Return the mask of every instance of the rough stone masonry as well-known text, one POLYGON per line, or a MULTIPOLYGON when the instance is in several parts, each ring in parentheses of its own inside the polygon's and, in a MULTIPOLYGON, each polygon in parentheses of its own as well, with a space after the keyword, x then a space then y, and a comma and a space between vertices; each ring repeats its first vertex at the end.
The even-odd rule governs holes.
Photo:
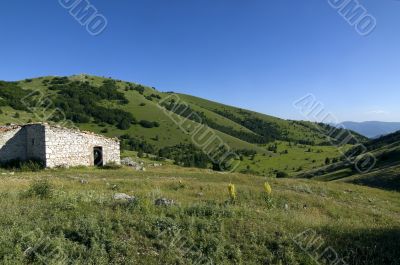
POLYGON ((87 132, 49 125, 50 124, 30 124, 22 125, 0 126, 0 163, 5 163, 12 160, 38 160, 43 162, 45 166, 49 168, 67 166, 86 166, 103 165, 111 163, 120 164, 120 144, 118 139, 113 139, 87 132))

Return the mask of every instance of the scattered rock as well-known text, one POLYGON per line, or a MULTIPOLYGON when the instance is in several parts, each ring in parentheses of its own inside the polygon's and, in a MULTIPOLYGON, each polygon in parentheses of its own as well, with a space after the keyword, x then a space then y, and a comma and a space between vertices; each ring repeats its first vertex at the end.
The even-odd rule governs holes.
POLYGON ((174 200, 172 200, 164 198, 160 198, 156 200, 155 201, 155 205, 158 206, 171 206, 175 204, 174 200))
POLYGON ((88 184, 88 181, 84 179, 81 179, 80 182, 82 184, 88 184))
POLYGON ((303 206, 304 209, 307 209, 308 207, 307 203, 306 205, 305 203, 303 206))
POLYGON ((137 162, 132 159, 133 158, 127 157, 122 159, 121 160, 121 164, 127 166, 134 168, 137 171, 146 171, 146 170, 143 165, 145 164, 142 162, 137 162))
POLYGON ((129 157, 124 157, 126 158, 121 159, 121 164, 124 165, 133 167, 137 165, 138 164, 134 161, 133 160, 133 159, 129 157))
POLYGON ((61 164, 59 165, 55 168, 64 169, 68 169, 71 167, 67 164, 61 164))
POLYGON ((29 247, 24 251, 23 255, 24 253, 24 256, 30 256, 34 250, 34 248, 30 247, 29 247))
POLYGON ((7 172, 9 173, 5 172, 0 174, 3 175, 9 175, 7 174, 11 175, 14 175, 16 173, 14 172, 7 172))
POLYGON ((285 203, 284 208, 287 212, 289 209, 289 205, 285 203))
POLYGON ((124 193, 118 193, 113 195, 113 199, 116 200, 132 202, 136 201, 136 197, 128 195, 124 193))

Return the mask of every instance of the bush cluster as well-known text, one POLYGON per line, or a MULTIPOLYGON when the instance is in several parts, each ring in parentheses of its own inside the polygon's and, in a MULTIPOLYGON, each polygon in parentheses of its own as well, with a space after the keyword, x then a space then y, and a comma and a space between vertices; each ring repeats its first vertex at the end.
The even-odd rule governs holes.
POLYGON ((0 164, 0 167, 5 169, 18 171, 29 172, 35 172, 44 169, 44 162, 40 160, 27 160, 13 159, 0 164))

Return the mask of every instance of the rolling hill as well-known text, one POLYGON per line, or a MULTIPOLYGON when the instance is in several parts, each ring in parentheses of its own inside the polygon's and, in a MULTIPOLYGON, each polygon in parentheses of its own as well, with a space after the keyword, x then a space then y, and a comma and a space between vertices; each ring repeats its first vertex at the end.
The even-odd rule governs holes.
MULTIPOLYGON (((187 129, 199 127, 224 143, 240 155, 241 163, 237 170, 242 172, 269 175, 274 174, 278 171, 285 171, 289 174, 322 166, 326 157, 337 157, 341 153, 331 145, 341 141, 335 137, 344 131, 325 124, 319 124, 303 121, 286 120, 188 95, 169 92, 160 92, 154 88, 130 82, 82 74, 66 77, 56 77, 48 76, 12 82, 0 81, 0 124, 12 123, 17 124, 42 121, 67 125, 71 122, 79 128, 112 137, 122 138, 124 149, 164 156, 187 166, 198 166, 196 159, 203 159, 194 151, 198 146, 193 147, 193 135, 187 129), (298 160, 293 166, 292 160, 298 160)), ((353 132, 354 138, 349 144, 367 141, 365 137, 353 132)))
POLYGON ((297 177, 303 177, 325 181, 336 181, 347 182, 362 185, 390 190, 400 191, 400 132, 396 132, 370 141, 364 144, 370 154, 371 153, 376 159, 376 163, 374 167, 367 172, 363 173, 358 172, 354 167, 354 165, 345 160, 326 166, 306 172, 303 172, 297 175, 297 177))
POLYGON ((14 82, 0 82, 0 124, 47 121, 120 138, 125 156, 139 156, 134 159, 148 170, 135 170, 127 166, 59 168, 42 170, 0 169, 0 209, 3 214, 0 220, 0 264, 269 264, 296 264, 308 265, 322 263, 359 265, 399 264, 400 207, 399 184, 400 132, 370 141, 354 132, 352 140, 338 146, 349 134, 328 125, 286 120, 222 104, 193 96, 160 91, 137 84, 93 76, 79 75, 68 77, 44 77, 14 82), (193 145, 191 129, 207 125, 214 135, 218 136, 240 155, 240 164, 236 172, 214 172, 204 153, 193 145), (357 143, 363 143, 378 159, 376 167, 368 173, 357 175, 351 164, 341 160, 341 155, 358 150, 357 143), (155 163, 154 159, 170 158, 161 163, 155 163), (360 184, 383 189, 376 189, 352 184, 360 184), (284 178, 295 175, 302 178, 284 178))

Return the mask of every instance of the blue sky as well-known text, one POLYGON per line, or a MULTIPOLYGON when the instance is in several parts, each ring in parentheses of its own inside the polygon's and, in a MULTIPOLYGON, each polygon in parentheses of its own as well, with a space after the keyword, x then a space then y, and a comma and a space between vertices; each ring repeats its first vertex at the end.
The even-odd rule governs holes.
POLYGON ((85 73, 133 81, 156 87, 160 90, 186 93, 284 118, 299 119, 303 118, 292 102, 311 92, 325 106, 325 110, 335 115, 340 120, 369 120, 400 121, 400 51, 400 1, 390 0, 365 0, 360 2, 377 21, 376 29, 369 36, 360 36, 329 4, 327 0, 281 0, 277 1, 259 0, 170 0, 122 1, 94 0, 90 1, 108 21, 107 28, 99 36, 92 36, 55 0, 30 1, 26 0, 0 1, 0 52, 1 58, 0 79, 13 80, 46 75, 67 75, 85 73))

